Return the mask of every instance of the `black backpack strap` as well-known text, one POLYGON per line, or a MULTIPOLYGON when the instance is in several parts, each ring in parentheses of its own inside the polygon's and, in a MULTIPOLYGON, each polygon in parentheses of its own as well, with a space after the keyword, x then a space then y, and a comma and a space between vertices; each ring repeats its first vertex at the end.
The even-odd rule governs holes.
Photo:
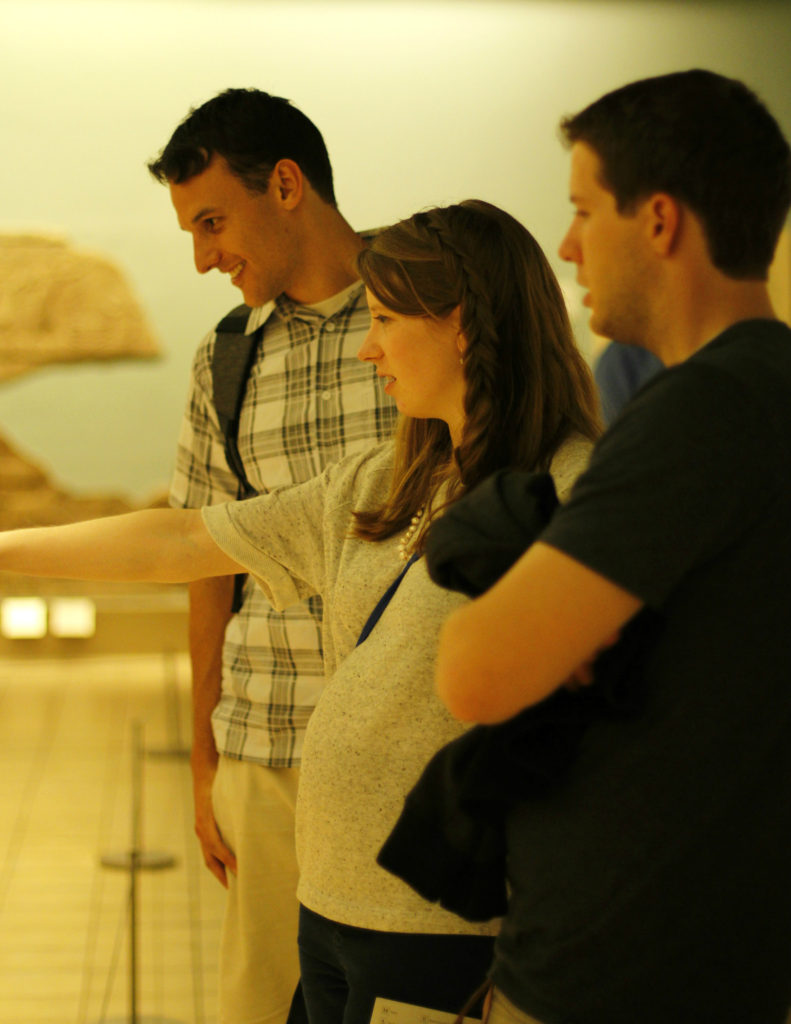
MULTIPOLYGON (((238 496, 244 498, 252 497, 257 493, 248 480, 238 448, 238 437, 240 413, 250 372, 256 357, 263 331, 263 326, 247 335, 246 330, 251 311, 247 305, 240 305, 223 318, 217 326, 211 367, 214 404, 222 431, 227 462, 237 478, 239 487, 238 496)), ((232 607, 232 611, 237 613, 241 606, 245 574, 236 575, 232 607)))
POLYGON ((239 498, 250 497, 256 493, 247 478, 238 449, 238 436, 240 412, 246 389, 249 374, 256 356, 262 333, 262 328, 249 334, 245 333, 251 310, 247 305, 241 305, 233 310, 217 325, 215 342, 211 366, 214 403, 223 435, 226 457, 229 465, 239 481, 239 498))

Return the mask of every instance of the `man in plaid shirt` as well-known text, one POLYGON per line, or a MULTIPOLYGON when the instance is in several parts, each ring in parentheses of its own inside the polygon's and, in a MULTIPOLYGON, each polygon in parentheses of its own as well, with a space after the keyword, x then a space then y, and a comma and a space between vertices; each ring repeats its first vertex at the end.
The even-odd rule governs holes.
MULTIPOLYGON (((239 417, 238 449, 248 482, 259 492, 309 479, 344 455, 367 448, 392 432, 396 414, 370 368, 355 357, 371 321, 353 260, 364 243, 336 209, 330 161, 319 130, 288 101, 256 90, 228 89, 189 114, 149 169, 169 190, 181 228, 193 236, 196 270, 226 272, 250 309, 246 332, 262 331, 239 417)), ((207 866, 229 891, 220 952, 220 1024, 283 1024, 298 980, 294 809, 303 733, 324 682, 318 598, 279 614, 247 578, 238 612, 232 612, 234 578, 200 581, 190 587, 190 648, 193 677, 194 734, 192 752, 196 830, 207 866)), ((241 484, 229 466, 214 401, 211 364, 218 333, 212 331, 196 351, 171 492, 173 506, 198 507, 239 497, 241 484)))

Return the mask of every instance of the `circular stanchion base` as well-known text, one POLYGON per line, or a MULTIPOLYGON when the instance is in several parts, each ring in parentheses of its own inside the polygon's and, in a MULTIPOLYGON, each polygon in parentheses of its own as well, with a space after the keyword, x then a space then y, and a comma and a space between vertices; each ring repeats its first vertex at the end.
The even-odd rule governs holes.
POLYGON ((130 851, 122 851, 117 853, 104 854, 101 858, 102 866, 115 869, 131 871, 134 867, 139 870, 161 870, 170 868, 175 866, 177 860, 171 855, 166 853, 149 851, 134 853, 130 851))
POLYGON ((179 759, 188 760, 191 756, 191 747, 173 746, 174 747, 150 748, 145 751, 146 756, 153 759, 179 759))

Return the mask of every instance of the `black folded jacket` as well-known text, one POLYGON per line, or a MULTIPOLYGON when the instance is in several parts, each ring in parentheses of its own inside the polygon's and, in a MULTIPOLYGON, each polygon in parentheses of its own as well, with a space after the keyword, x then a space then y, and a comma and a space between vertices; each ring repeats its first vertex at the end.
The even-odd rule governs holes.
MULTIPOLYGON (((645 609, 625 627, 618 642, 601 654, 594 664, 594 683, 578 691, 562 689, 506 722, 493 726, 476 726, 436 753, 407 797, 401 816, 377 857, 379 864, 408 883, 422 896, 467 919, 480 922, 502 915, 507 907, 504 820, 510 807, 545 793, 560 782, 577 753, 585 729, 598 716, 627 718, 640 712, 642 656, 661 624, 657 614, 645 609)), ((474 597, 490 587, 525 551, 546 526, 558 503, 551 474, 503 469, 453 504, 432 526, 427 539, 426 555, 429 572, 435 583, 474 597)))

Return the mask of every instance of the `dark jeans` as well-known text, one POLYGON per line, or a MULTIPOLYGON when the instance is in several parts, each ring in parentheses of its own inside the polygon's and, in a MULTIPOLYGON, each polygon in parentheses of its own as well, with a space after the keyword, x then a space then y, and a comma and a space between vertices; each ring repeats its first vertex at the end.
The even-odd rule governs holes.
MULTIPOLYGON (((369 1024, 376 997, 380 997, 456 1014, 468 1000, 485 981, 492 959, 494 938, 483 936, 383 932, 361 929, 336 923, 300 906, 299 945, 302 990, 310 1024, 369 1024)), ((481 1016, 479 1004, 471 1009, 472 1016, 481 1016)))

